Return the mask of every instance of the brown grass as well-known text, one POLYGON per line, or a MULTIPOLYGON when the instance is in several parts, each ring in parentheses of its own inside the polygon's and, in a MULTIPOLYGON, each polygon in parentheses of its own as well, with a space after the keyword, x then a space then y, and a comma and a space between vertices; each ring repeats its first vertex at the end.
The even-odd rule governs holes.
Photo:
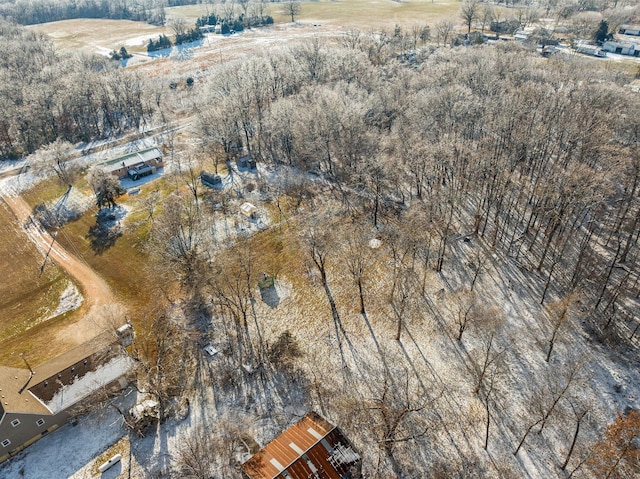
MULTIPOLYGON (((416 24, 422 25, 431 23, 442 17, 456 16, 459 9, 460 2, 456 0, 443 0, 436 2, 414 0, 410 1, 396 2, 389 0, 376 1, 372 0, 337 0, 333 1, 301 2, 301 12, 295 21, 326 23, 342 27, 364 30, 374 29, 391 28, 397 24, 406 27, 416 24)), ((290 16, 287 18, 277 4, 273 4, 271 12, 276 22, 291 22, 290 16)))
MULTIPOLYGON (((49 35, 57 48, 64 50, 83 50, 89 52, 106 54, 123 46, 130 52, 146 53, 146 45, 149 39, 165 34, 172 38, 174 30, 169 26, 172 18, 185 18, 189 24, 194 24, 197 18, 209 12, 217 12, 216 6, 199 4, 187 6, 166 8, 167 26, 159 27, 140 22, 124 20, 90 19, 76 19, 48 23, 32 26, 34 30, 49 35)), ((422 25, 432 23, 441 17, 456 16, 459 9, 459 0, 442 0, 435 2, 416 0, 397 2, 390 0, 323 0, 310 2, 301 2, 301 10, 295 22, 307 23, 320 23, 333 29, 340 28, 367 30, 373 29, 392 28, 397 24, 408 28, 412 25, 422 25)), ((287 23, 291 20, 282 13, 282 6, 277 3, 269 3, 268 12, 277 23, 287 23)), ((274 35, 273 29, 264 29, 264 36, 274 35)))
MULTIPOLYGON (((389 0, 323 0, 300 2, 300 13, 295 20, 299 22, 319 22, 326 23, 336 26, 366 30, 392 27, 396 24, 405 25, 429 23, 444 16, 457 15, 460 4, 460 0, 443 0, 435 1, 415 0, 396 2, 389 0)), ((193 23, 198 17, 210 12, 216 12, 215 6, 199 5, 166 8, 167 19, 182 17, 193 23)), ((269 13, 277 23, 286 23, 292 20, 282 13, 282 5, 275 3, 267 4, 269 13)))
POLYGON ((134 211, 125 218, 124 225, 124 234, 118 239, 112 247, 101 253, 94 250, 87 234, 96 221, 97 208, 93 208, 88 211, 78 220, 65 225, 59 238, 60 244, 68 250, 74 252, 86 261, 90 267, 100 274, 107 282, 114 292, 128 304, 133 306, 146 303, 153 295, 154 286, 146 270, 147 254, 144 245, 148 230, 148 223, 142 220, 148 215, 142 211, 136 211, 142 197, 124 198, 118 202, 134 211))
POLYGON ((4 341, 29 330, 44 320, 54 312, 58 305, 61 292, 66 288, 69 279, 60 267, 48 262, 41 275, 40 269, 43 263, 42 254, 16 223, 15 218, 4 202, 0 202, 0 220, 4 226, 0 234, 0 271, 4 272, 0 285, 0 343, 4 350, 4 341))
POLYGON ((47 203, 49 202, 56 201, 64 194, 68 187, 62 185, 57 179, 52 178, 40 182, 33 188, 22 194, 22 196, 27 202, 27 203, 33 207, 43 202, 47 203))
POLYGON ((35 31, 47 34, 51 38, 58 49, 82 50, 107 54, 114 49, 120 49, 123 45, 129 52, 146 52, 146 45, 151 38, 155 39, 161 34, 174 34, 170 27, 159 27, 140 22, 125 20, 91 19, 73 19, 36 25, 32 27, 35 31))
MULTIPOLYGON (((45 312, 54 310, 58 306, 60 294, 67 284, 68 276, 56 265, 49 261, 42 277, 38 276, 43 256, 30 241, 26 241, 23 233, 15 228, 5 228, 2 233, 0 244, 0 263, 3 271, 11 272, 8 281, 3 281, 0 286, 0 294, 7 300, 0 303, 0 363, 20 367, 25 367, 18 354, 25 351, 30 364, 35 365, 65 351, 74 344, 71 340, 52 343, 51 339, 61 327, 78 320, 86 312, 84 307, 40 323, 36 319, 46 317, 45 312)), ((100 255, 93 251, 87 233, 95 221, 96 208, 89 210, 80 219, 64 226, 57 235, 57 241, 68 251, 81 257, 106 280, 116 294, 127 306, 130 319, 135 323, 155 304, 154 296, 159 294, 158 286, 147 269, 147 253, 144 246, 148 231, 147 212, 141 208, 142 201, 148 192, 163 188, 165 181, 161 179, 142 188, 141 194, 133 197, 124 197, 118 202, 127 206, 131 211, 126 217, 124 234, 116 242, 114 246, 100 255)), ((25 195, 30 204, 37 204, 44 198, 51 201, 62 193, 54 180, 43 182, 25 195)), ((0 207, 0 219, 9 224, 16 219, 4 207, 0 207)))

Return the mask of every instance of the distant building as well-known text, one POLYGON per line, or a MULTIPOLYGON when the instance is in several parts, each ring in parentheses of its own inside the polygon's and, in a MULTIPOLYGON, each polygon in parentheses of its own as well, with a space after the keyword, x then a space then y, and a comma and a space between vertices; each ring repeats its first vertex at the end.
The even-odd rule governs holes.
POLYGON ((619 29, 619 33, 622 34, 637 36, 640 36, 640 25, 621 25, 619 29))
POLYGON ((613 53, 632 56, 640 57, 640 42, 638 44, 631 42, 606 41, 603 45, 603 50, 613 53))
POLYGON ((118 381, 131 367, 131 360, 123 353, 122 345, 130 343, 133 331, 120 328, 116 342, 111 335, 105 334, 98 337, 32 369, 17 368, 0 366, 0 463, 66 423, 72 416, 73 410, 99 389, 112 386, 119 389, 125 385, 118 381))
POLYGON ((314 412, 310 412, 286 430, 244 463, 241 467, 246 479, 292 479, 296 478, 331 479, 356 479, 361 477, 361 458, 347 439, 339 429, 314 412))
POLYGON ((590 55, 598 57, 606 57, 606 52, 601 48, 597 46, 583 40, 581 40, 576 43, 574 48, 576 52, 583 54, 590 55))
POLYGON ((101 164, 103 170, 116 176, 121 179, 129 177, 134 181, 146 176, 156 173, 157 169, 164 167, 163 160, 163 154, 158 148, 154 147, 117 157, 101 164))
POLYGON ((520 42, 523 43, 527 41, 531 33, 523 30, 519 30, 515 32, 513 37, 514 39, 515 40, 520 42))

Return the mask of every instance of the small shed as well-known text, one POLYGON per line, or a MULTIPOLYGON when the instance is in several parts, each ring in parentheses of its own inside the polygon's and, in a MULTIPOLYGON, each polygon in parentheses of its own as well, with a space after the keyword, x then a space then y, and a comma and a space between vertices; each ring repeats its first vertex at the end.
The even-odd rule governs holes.
POLYGON ((248 156, 243 156, 236 159, 236 164, 238 168, 247 168, 248 166, 248 156))
POLYGON ((595 56, 598 57, 606 57, 606 51, 596 45, 591 44, 588 42, 581 40, 576 43, 575 47, 575 51, 582 54, 595 56))
POLYGON ((240 212, 245 216, 248 218, 254 219, 257 215, 257 207, 247 201, 240 206, 240 212))
POLYGON ((222 184, 222 179, 219 175, 202 172, 200 176, 201 181, 204 186, 213 187, 220 187, 222 184))

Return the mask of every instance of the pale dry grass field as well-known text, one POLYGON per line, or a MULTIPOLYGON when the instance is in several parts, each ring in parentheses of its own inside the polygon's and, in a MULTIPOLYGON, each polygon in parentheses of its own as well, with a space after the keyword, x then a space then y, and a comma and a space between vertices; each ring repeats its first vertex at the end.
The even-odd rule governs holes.
POLYGON ((164 33, 168 35, 174 33, 169 26, 161 27, 155 26, 140 22, 125 20, 91 19, 73 19, 35 25, 31 28, 36 31, 48 35, 52 40, 57 50, 65 50, 82 51, 88 53, 96 53, 106 55, 113 50, 124 46, 129 52, 146 52, 146 45, 150 38, 155 38, 164 33))
MULTIPOLYGON (((432 24, 442 17, 457 17, 460 0, 442 0, 434 2, 426 0, 414 0, 403 2, 395 2, 391 0, 339 0, 331 1, 301 2, 300 14, 296 18, 296 23, 309 26, 320 32, 326 29, 333 31, 355 29, 364 31, 390 29, 399 24, 405 29, 409 29, 414 25, 432 24)), ((131 53, 146 53, 146 45, 149 39, 165 34, 171 38, 174 34, 171 25, 172 21, 179 18, 185 19, 188 24, 194 24, 197 18, 208 13, 220 13, 222 6, 218 4, 214 5, 199 4, 199 5, 166 8, 167 26, 159 27, 140 22, 124 20, 90 19, 74 19, 35 25, 30 28, 49 36, 57 49, 90 52, 106 55, 113 50, 124 46, 131 53)), ((256 29, 257 34, 247 40, 256 48, 264 48, 260 39, 282 36, 281 28, 256 29)), ((268 3, 266 12, 273 17, 276 23, 290 23, 290 18, 286 16, 280 3, 268 3)))
MULTIPOLYGON (((460 0, 413 0, 400 2, 389 0, 323 0, 300 2, 300 14, 296 16, 296 22, 305 22, 329 24, 342 27, 364 30, 388 28, 398 24, 404 26, 415 24, 431 23, 444 16, 458 15, 460 0)), ((193 23, 198 17, 211 12, 215 13, 219 11, 220 5, 201 5, 195 5, 167 8, 166 12, 168 21, 174 18, 181 17, 193 23)), ((290 22, 290 18, 283 14, 283 6, 279 3, 270 3, 266 5, 269 13, 277 23, 284 22, 290 22)))
POLYGON ((67 320, 75 318, 79 311, 58 315, 54 315, 60 303, 61 295, 70 283, 70 277, 57 265, 49 260, 42 270, 44 258, 42 252, 30 241, 5 203, 0 200, 0 221, 5 225, 0 235, 0 269, 2 276, 0 283, 0 363, 20 367, 24 364, 16 353, 29 352, 29 359, 36 365, 40 359, 46 359, 51 352, 51 338, 58 326, 67 320))
MULTIPOLYGON (((295 21, 326 23, 336 26, 367 31, 393 28, 397 24, 407 29, 412 25, 422 25, 432 23, 443 17, 456 16, 459 9, 460 2, 456 0, 447 0, 434 2, 422 0, 415 0, 404 2, 397 2, 390 0, 339 0, 335 1, 302 2, 300 14, 295 21)), ((286 22, 291 20, 281 13, 283 8, 273 3, 272 14, 276 22, 286 22)))

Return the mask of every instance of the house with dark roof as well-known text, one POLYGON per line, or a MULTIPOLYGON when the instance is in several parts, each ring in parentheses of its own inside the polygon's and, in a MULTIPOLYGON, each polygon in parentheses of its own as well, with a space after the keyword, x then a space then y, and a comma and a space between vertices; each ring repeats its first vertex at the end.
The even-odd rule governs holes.
POLYGON ((34 368, 20 368, 0 366, 0 463, 66 423, 72 416, 74 409, 98 390, 111 387, 122 388, 126 384, 120 380, 131 367, 131 361, 123 350, 130 338, 121 336, 115 341, 112 334, 104 334, 34 368))
POLYGON ((156 171, 164 166, 162 153, 158 148, 154 147, 124 155, 110 160, 99 165, 103 170, 116 176, 121 179, 128 177, 135 181, 143 177, 156 173, 156 171))
POLYGON ((310 412, 300 420, 288 428, 254 455, 241 466, 244 476, 249 479, 355 479, 361 477, 361 457, 338 427, 334 426, 315 412, 310 412))

